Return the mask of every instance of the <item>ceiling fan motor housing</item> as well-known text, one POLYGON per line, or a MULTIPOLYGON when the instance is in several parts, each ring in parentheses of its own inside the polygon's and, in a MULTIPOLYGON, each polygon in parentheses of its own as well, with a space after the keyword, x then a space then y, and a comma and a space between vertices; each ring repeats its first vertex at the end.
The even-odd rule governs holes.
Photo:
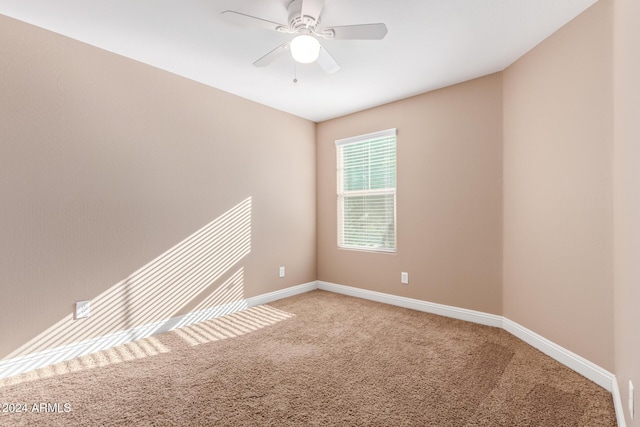
POLYGON ((288 7, 289 18, 288 21, 290 28, 293 32, 300 33, 315 32, 320 23, 320 16, 315 17, 311 16, 302 16, 302 0, 292 0, 288 7))
POLYGON ((252 64, 257 67, 263 67, 270 64, 284 53, 290 51, 294 60, 301 63, 317 62, 326 74, 333 74, 340 70, 340 66, 327 50, 323 48, 318 39, 365 40, 381 40, 387 35, 387 26, 383 23, 378 23, 346 25, 336 27, 320 28, 320 19, 324 5, 324 0, 291 0, 287 5, 288 17, 288 25, 281 24, 240 12, 229 10, 222 12, 223 16, 232 23, 257 27, 286 34, 295 35, 293 39, 282 44, 261 57, 252 64))

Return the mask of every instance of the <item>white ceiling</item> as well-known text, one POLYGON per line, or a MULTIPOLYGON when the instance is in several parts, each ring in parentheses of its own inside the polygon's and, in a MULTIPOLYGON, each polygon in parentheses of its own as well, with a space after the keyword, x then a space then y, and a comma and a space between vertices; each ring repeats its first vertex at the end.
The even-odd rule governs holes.
POLYGON ((293 36, 255 28, 237 26, 222 20, 220 12, 232 10, 287 24, 287 0, 0 0, 0 13, 278 109, 318 122, 502 70, 598 0, 326 0, 321 19, 322 26, 385 22, 389 31, 383 41, 322 40, 323 44, 343 68, 334 75, 325 75, 317 64, 297 65, 287 55, 266 68, 255 68, 252 62, 293 36), (294 71, 299 83, 293 84, 294 71))

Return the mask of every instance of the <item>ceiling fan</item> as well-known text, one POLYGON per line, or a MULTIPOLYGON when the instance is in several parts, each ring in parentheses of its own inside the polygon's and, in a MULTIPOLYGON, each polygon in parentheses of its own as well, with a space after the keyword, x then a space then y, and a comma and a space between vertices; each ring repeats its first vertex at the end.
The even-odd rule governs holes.
POLYGON ((383 39, 387 33, 387 26, 383 23, 377 23, 327 27, 320 27, 320 20, 325 0, 292 0, 287 7, 288 13, 288 25, 281 24, 238 12, 229 10, 222 12, 222 16, 228 21, 236 24, 252 26, 283 33, 295 35, 293 39, 280 45, 254 62, 253 66, 262 67, 269 65, 287 51, 290 51, 294 60, 301 63, 312 63, 317 61, 326 74, 333 74, 340 70, 340 66, 321 44, 318 39, 377 40, 383 39))

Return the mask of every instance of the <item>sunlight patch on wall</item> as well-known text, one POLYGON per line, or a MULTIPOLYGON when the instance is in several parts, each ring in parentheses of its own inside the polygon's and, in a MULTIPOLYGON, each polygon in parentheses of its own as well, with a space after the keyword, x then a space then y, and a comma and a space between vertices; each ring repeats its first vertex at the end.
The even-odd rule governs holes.
POLYGON ((195 307, 194 311, 206 310, 207 308, 219 306, 226 301, 236 301, 242 299, 244 296, 243 292, 244 288, 244 268, 241 268, 237 271, 213 292, 195 307))
MULTIPOLYGON (((193 300, 204 293, 251 251, 251 218, 252 200, 250 196, 169 250, 91 300, 91 317, 74 321, 70 314, 10 354, 8 358, 34 353, 87 340, 169 319, 175 316, 193 300)), ((203 307, 208 304, 222 305, 240 303, 243 293, 242 269, 227 280, 229 288, 223 284, 197 307, 203 307)), ((119 337, 113 346, 138 338, 135 336, 119 337)), ((75 355, 88 354, 83 346, 83 352, 75 355)))
POLYGON ((267 305, 261 305, 228 315, 174 330, 173 332, 182 338, 188 343, 193 346, 240 336, 270 326, 287 319, 294 317, 296 315, 276 309, 267 305))

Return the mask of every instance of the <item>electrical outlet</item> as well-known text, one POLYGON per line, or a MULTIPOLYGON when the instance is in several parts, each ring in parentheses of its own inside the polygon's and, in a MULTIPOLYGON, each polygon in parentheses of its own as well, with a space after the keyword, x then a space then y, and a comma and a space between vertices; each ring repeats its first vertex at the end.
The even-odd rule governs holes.
POLYGON ((285 267, 283 266, 279 268, 279 277, 281 278, 285 277, 285 267))
POLYGON ((401 283, 403 284, 407 284, 409 283, 409 279, 408 272, 402 272, 401 275, 401 283))
POLYGON ((75 319, 77 319, 86 318, 90 316, 90 301, 78 301, 77 303, 76 301, 75 315, 75 319))
POLYGON ((634 418, 634 388, 633 384, 631 380, 629 380, 629 391, 628 396, 629 394, 628 407, 631 420, 635 419, 634 418))

